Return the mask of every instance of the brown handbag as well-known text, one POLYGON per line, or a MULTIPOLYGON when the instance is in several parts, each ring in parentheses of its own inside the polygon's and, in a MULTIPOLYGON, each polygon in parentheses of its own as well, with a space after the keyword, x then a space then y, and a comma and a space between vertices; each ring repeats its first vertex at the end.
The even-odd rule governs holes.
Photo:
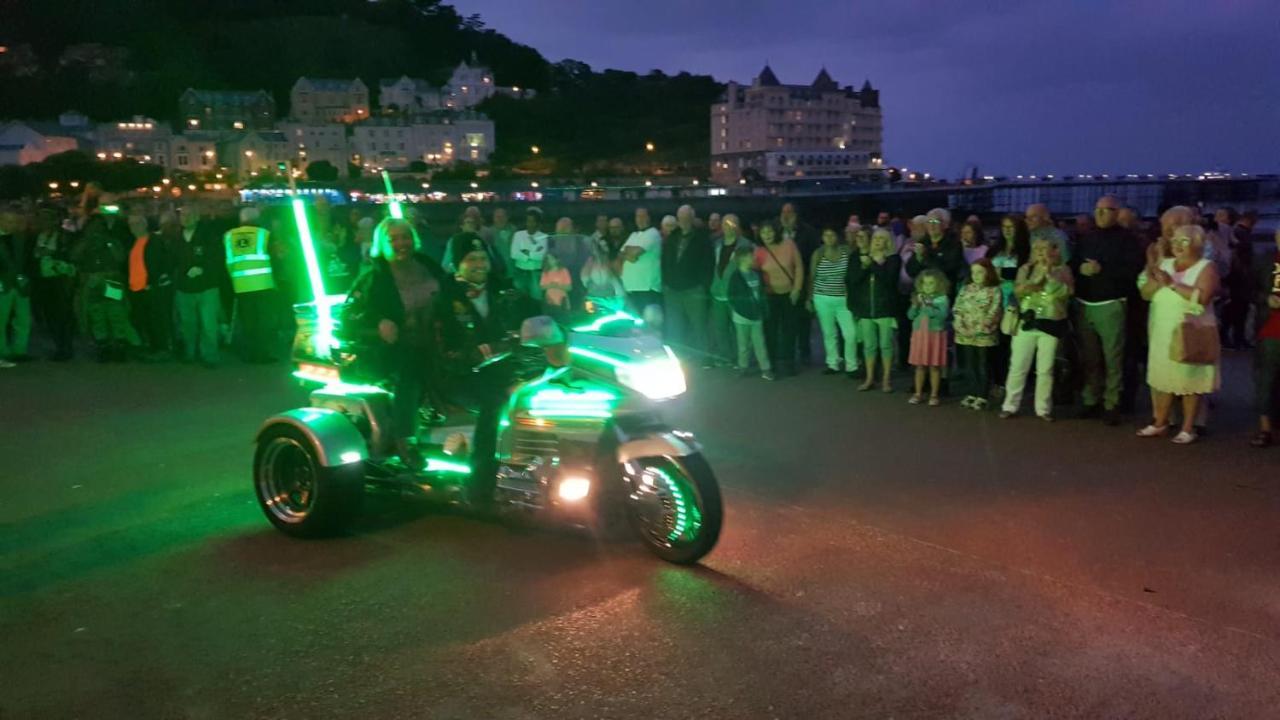
MULTIPOLYGON (((1174 331, 1170 349, 1170 359, 1183 364, 1212 365, 1219 361, 1221 349, 1218 329, 1215 324, 1205 321, 1205 314, 1212 311, 1202 307, 1199 314, 1188 313, 1174 331)), ((1199 289, 1193 292, 1190 304, 1199 307, 1199 289)))

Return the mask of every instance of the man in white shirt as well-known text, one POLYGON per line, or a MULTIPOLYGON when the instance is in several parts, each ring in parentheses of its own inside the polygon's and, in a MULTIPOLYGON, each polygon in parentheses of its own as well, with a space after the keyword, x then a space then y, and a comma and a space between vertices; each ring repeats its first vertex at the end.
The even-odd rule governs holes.
POLYGON ((511 239, 511 270, 513 286, 535 300, 541 300, 541 275, 544 261, 549 245, 548 235, 541 231, 542 211, 534 206, 526 210, 525 229, 516 232, 511 239))
POLYGON ((661 251, 662 239, 657 229, 652 227, 648 209, 638 207, 635 212, 635 229, 621 248, 623 260, 621 277, 623 286, 627 293, 629 307, 637 314, 643 316, 650 306, 662 307, 661 286, 661 251))

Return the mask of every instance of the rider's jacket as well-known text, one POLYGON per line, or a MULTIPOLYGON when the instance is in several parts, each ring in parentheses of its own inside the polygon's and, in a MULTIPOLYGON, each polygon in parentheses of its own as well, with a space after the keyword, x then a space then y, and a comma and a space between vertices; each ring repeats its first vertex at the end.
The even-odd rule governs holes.
POLYGON ((227 266, 234 292, 238 294, 274 289, 271 260, 268 250, 269 233, 265 229, 247 225, 234 228, 225 233, 224 240, 227 266))
POLYGON ((477 287, 455 278, 446 282, 435 304, 437 346, 440 350, 446 373, 466 373, 490 357, 509 349, 524 320, 540 313, 537 303, 499 280, 491 279, 485 286, 477 287))

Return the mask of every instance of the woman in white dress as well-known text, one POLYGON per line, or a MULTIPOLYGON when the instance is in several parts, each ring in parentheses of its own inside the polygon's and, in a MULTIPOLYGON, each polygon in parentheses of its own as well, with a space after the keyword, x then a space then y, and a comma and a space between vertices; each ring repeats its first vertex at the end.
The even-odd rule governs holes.
POLYGON ((1169 430, 1169 417, 1174 395, 1182 398, 1183 418, 1181 430, 1173 439, 1173 443, 1188 444, 1197 440, 1194 424, 1201 397, 1217 390, 1220 384, 1220 363, 1204 364, 1182 363, 1170 358, 1176 330, 1185 320, 1192 319, 1216 330, 1216 319, 1211 306, 1219 286, 1219 277, 1212 263, 1203 258, 1205 235, 1203 229, 1194 225, 1185 225, 1174 230, 1170 245, 1171 257, 1152 261, 1137 281, 1143 298, 1150 301, 1147 379, 1152 392, 1153 422, 1137 432, 1140 437, 1164 436, 1169 430))

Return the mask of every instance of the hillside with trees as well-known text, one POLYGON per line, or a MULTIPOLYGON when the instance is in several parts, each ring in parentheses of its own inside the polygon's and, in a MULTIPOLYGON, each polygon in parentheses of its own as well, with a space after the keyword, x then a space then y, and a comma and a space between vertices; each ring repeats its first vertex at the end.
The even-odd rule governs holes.
POLYGON ((532 102, 495 98, 482 107, 496 121, 498 165, 571 170, 594 164, 606 168, 645 161, 677 167, 691 160, 704 163, 707 155, 707 111, 722 87, 707 76, 596 72, 579 62, 550 63, 536 50, 515 42, 439 0, 43 0, 0 0, 0 43, 10 50, 0 57, 0 116, 49 119, 66 110, 78 110, 97 120, 123 119, 138 114, 166 121, 175 116, 179 94, 188 87, 219 89, 266 89, 274 95, 282 115, 288 107, 289 90, 298 77, 362 77, 376 98, 378 79, 408 74, 441 85, 458 62, 475 52, 503 84, 534 88, 540 95, 532 102), (540 146, 542 158, 528 158, 532 145, 540 146), (655 152, 645 155, 644 142, 654 142, 655 152))

